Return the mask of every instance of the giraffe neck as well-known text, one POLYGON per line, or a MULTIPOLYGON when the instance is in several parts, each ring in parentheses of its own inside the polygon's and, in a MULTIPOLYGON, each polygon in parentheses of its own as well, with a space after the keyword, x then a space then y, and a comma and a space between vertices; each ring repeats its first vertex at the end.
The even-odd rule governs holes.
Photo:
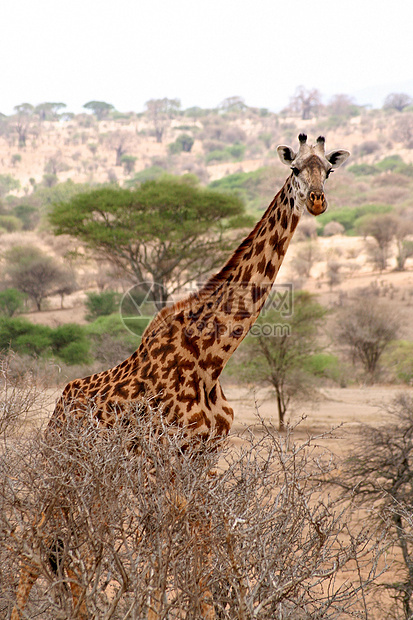
POLYGON ((291 177, 289 177, 282 188, 275 197, 262 218, 251 232, 238 247, 219 273, 209 279, 199 292, 169 308, 163 309, 149 326, 143 337, 149 342, 154 338, 162 338, 162 334, 167 334, 172 322, 179 325, 182 332, 181 346, 196 355, 198 361, 199 373, 208 386, 215 383, 227 362, 255 322, 270 292, 302 212, 301 206, 295 203, 291 177))

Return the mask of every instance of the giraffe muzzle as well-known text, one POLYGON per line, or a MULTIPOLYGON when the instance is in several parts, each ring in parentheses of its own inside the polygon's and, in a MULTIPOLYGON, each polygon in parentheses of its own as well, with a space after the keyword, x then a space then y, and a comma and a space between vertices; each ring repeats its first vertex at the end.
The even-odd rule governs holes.
POLYGON ((308 195, 307 202, 307 209, 311 214, 316 216, 322 214, 327 208, 327 201, 324 192, 314 191, 310 191, 308 195))

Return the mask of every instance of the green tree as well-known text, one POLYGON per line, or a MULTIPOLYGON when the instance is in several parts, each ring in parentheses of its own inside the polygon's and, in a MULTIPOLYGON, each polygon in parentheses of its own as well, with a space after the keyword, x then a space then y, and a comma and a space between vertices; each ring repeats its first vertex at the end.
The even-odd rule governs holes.
POLYGON ((40 217, 39 210, 34 206, 29 205, 24 203, 22 203, 13 207, 12 211, 13 215, 19 219, 22 222, 23 230, 33 230, 39 222, 40 217))
POLYGON ((130 155, 124 154, 121 158, 121 162, 124 168, 125 173, 130 175, 134 170, 135 164, 137 160, 137 157, 130 155))
MULTIPOLYGON (((74 183, 70 178, 66 181, 50 187, 46 187, 42 185, 36 187, 34 192, 28 196, 24 198, 24 203, 36 207, 41 212, 48 210, 53 203, 61 201, 66 201, 71 199, 71 197, 78 193, 84 192, 89 190, 90 186, 86 184, 80 184, 74 183)), ((19 217, 18 213, 15 214, 19 217)))
POLYGON ((90 362, 89 343, 86 332, 82 326, 74 324, 66 324, 53 329, 44 325, 36 325, 22 318, 12 318, 0 316, 0 351, 6 351, 10 348, 17 353, 35 357, 53 355, 57 356, 68 364, 82 364, 90 362))
POLYGON ((22 229, 23 225, 20 219, 12 215, 0 215, 0 229, 6 230, 8 232, 14 232, 22 229))
POLYGON ((4 316, 0 318, 0 351, 5 351, 10 348, 17 353, 35 356, 42 355, 50 351, 52 341, 51 337, 52 329, 44 325, 36 325, 22 318, 12 318, 4 316))
POLYGON ((0 292, 0 314, 7 315, 5 316, 11 317, 17 312, 22 310, 24 303, 25 295, 20 291, 14 288, 8 288, 0 292))
POLYGON ((107 316, 113 313, 117 310, 119 302, 119 295, 114 291, 105 291, 101 293, 91 292, 87 293, 87 299, 85 304, 88 311, 88 313, 85 317, 87 321, 93 321, 101 316, 107 316))
POLYGON ((0 174, 0 199, 6 195, 11 191, 20 189, 20 182, 9 174, 0 174))
POLYGON ((21 163, 22 159, 22 158, 21 154, 17 153, 12 155, 12 166, 15 167, 16 167, 16 165, 21 163))
POLYGON ((66 104, 62 103, 49 102, 45 102, 38 105, 34 108, 34 112, 38 115, 41 121, 55 121, 59 120, 60 116, 60 111, 62 108, 66 108, 66 104))
POLYGON ((56 234, 68 234, 79 238, 90 249, 113 264, 133 283, 142 285, 159 308, 163 307, 170 296, 185 284, 202 277, 221 264, 229 251, 240 238, 240 233, 233 232, 230 236, 224 233, 251 224, 250 218, 245 215, 245 209, 239 198, 199 187, 191 176, 179 178, 167 177, 143 183, 136 189, 131 190, 115 187, 105 187, 74 196, 69 201, 55 204, 48 218, 56 234))
POLYGON ((170 154, 178 154, 182 152, 190 152, 194 143, 194 139, 191 135, 183 133, 179 135, 175 141, 168 146, 170 154))
POLYGON ((92 111, 96 116, 98 120, 102 120, 103 118, 107 117, 110 111, 114 110, 114 106, 105 102, 101 101, 97 101, 93 100, 88 102, 83 106, 84 108, 92 111))
POLYGON ((45 187, 50 188, 54 187, 58 182, 58 178, 56 174, 54 173, 45 173, 43 176, 43 183, 45 187))
POLYGON ((58 327, 51 332, 51 346, 52 352, 68 364, 84 364, 90 361, 89 351, 90 347, 84 328, 77 324, 72 324, 68 323, 58 327))
POLYGON ((318 332, 326 311, 308 292, 300 291, 293 296, 292 307, 286 308, 284 302, 278 310, 279 301, 278 297, 271 298, 264 309, 247 337, 240 347, 238 356, 239 360, 234 363, 239 369, 241 378, 246 381, 271 386, 275 391, 280 430, 284 430, 286 413, 293 402, 310 398, 314 392, 311 388, 309 360, 320 351, 318 332))
POLYGON ((54 294, 60 295, 61 301, 61 310, 64 306, 64 299, 65 295, 69 295, 78 290, 78 286, 76 280, 74 272, 70 269, 62 269, 58 275, 57 275, 54 287, 54 294))
POLYGON ((409 257, 413 256, 413 242, 410 238, 413 234, 413 221, 407 220, 403 217, 398 216, 396 219, 397 226, 395 236, 397 247, 397 253, 396 258, 398 270, 404 270, 406 261, 409 257))

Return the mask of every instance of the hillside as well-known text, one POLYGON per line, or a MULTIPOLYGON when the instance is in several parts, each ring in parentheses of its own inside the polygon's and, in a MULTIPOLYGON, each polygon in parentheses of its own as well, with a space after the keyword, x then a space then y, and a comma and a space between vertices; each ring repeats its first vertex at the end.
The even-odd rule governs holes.
MULTIPOLYGON (((1 290, 10 286, 5 271, 7 252, 16 247, 37 247, 60 265, 70 267, 76 284, 62 296, 49 294, 42 304, 42 312, 35 312, 33 304, 27 301, 25 316, 33 322, 54 327, 67 323, 85 324, 87 295, 92 291, 114 290, 120 295, 129 289, 130 283, 119 277, 109 264, 82 254, 74 256, 72 251, 81 247, 70 237, 53 237, 45 217, 52 202, 69 199, 74 193, 87 190, 98 184, 116 184, 127 188, 165 173, 179 175, 196 174, 201 184, 240 195, 255 218, 259 217, 285 179, 286 170, 276 155, 277 144, 296 145, 298 132, 307 132, 311 140, 325 134, 327 149, 344 148, 351 150, 351 159, 327 184, 329 207, 327 213, 316 219, 304 216, 278 277, 278 283, 292 282, 294 287, 310 289, 328 307, 338 307, 345 297, 362 289, 375 292, 389 299, 397 299, 404 316, 409 317, 413 288, 412 276, 413 256, 411 252, 413 211, 413 111, 408 107, 400 111, 393 109, 369 110, 354 106, 343 96, 339 107, 324 107, 305 120, 291 110, 281 114, 247 107, 239 101, 227 101, 226 107, 213 110, 194 109, 182 111, 169 100, 158 100, 144 113, 121 114, 113 110, 79 115, 19 106, 16 115, 0 119, 0 180, 1 290), (378 263, 376 240, 362 232, 365 219, 389 214, 397 218, 400 234, 392 237, 382 265, 378 263), (401 248, 406 255, 401 271, 398 266, 401 248)), ((413 339, 411 321, 407 320, 403 338, 413 339)))
POLYGON ((34 112, 1 118, 0 150, 1 174, 10 176, 20 184, 20 188, 11 191, 12 195, 29 195, 38 184, 52 185, 70 179, 75 183, 104 183, 116 181, 122 184, 133 179, 135 173, 140 173, 153 167, 177 174, 192 172, 198 175, 202 182, 207 183, 239 171, 249 172, 276 162, 275 148, 277 144, 295 144, 298 133, 304 131, 314 138, 320 134, 325 135, 328 148, 346 147, 352 152, 351 166, 355 164, 374 164, 396 153, 406 164, 413 163, 413 112, 390 110, 367 110, 353 107, 343 111, 342 115, 324 110, 323 115, 304 120, 296 116, 277 115, 267 111, 249 108, 220 110, 207 110, 195 109, 182 112, 177 110, 160 113, 156 116, 149 113, 108 116, 99 121, 94 114, 62 115, 55 120, 43 120, 34 112))

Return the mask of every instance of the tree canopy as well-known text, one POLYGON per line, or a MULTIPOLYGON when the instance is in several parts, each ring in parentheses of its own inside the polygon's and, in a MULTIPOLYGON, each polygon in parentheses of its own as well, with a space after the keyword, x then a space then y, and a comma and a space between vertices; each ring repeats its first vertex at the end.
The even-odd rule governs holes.
POLYGON ((168 123, 172 116, 178 112, 181 104, 179 99, 172 99, 164 98, 162 99, 152 99, 146 102, 147 113, 153 124, 155 136, 158 143, 162 143, 163 134, 168 123))
POLYGON ((193 176, 180 178, 166 177, 146 182, 132 190, 109 186, 72 196, 69 201, 55 204, 49 216, 55 234, 69 234, 81 240, 85 246, 113 264, 134 284, 140 284, 159 308, 163 307, 170 296, 183 285, 203 277, 222 263, 230 250, 240 239, 240 231, 227 235, 228 231, 251 225, 251 219, 245 215, 244 205, 238 197, 197 186, 193 176))
POLYGON ((108 115, 110 111, 114 110, 114 105, 101 101, 97 101, 93 100, 86 103, 83 107, 86 109, 91 110, 97 117, 99 121, 108 115))
POLYGON ((353 362, 359 361, 364 369, 367 379, 372 382, 377 378, 381 356, 386 348, 397 338, 403 323, 401 316, 395 308, 394 303, 390 303, 371 295, 364 294, 343 307, 339 313, 336 328, 337 339, 348 351, 353 362))
POLYGON ((66 289, 69 280, 68 273, 64 268, 56 264, 52 257, 44 253, 35 246, 25 245, 27 246, 15 246, 6 252, 6 273, 13 287, 30 297, 35 303, 38 311, 40 311, 43 299, 52 294, 58 293, 60 289, 66 289))

